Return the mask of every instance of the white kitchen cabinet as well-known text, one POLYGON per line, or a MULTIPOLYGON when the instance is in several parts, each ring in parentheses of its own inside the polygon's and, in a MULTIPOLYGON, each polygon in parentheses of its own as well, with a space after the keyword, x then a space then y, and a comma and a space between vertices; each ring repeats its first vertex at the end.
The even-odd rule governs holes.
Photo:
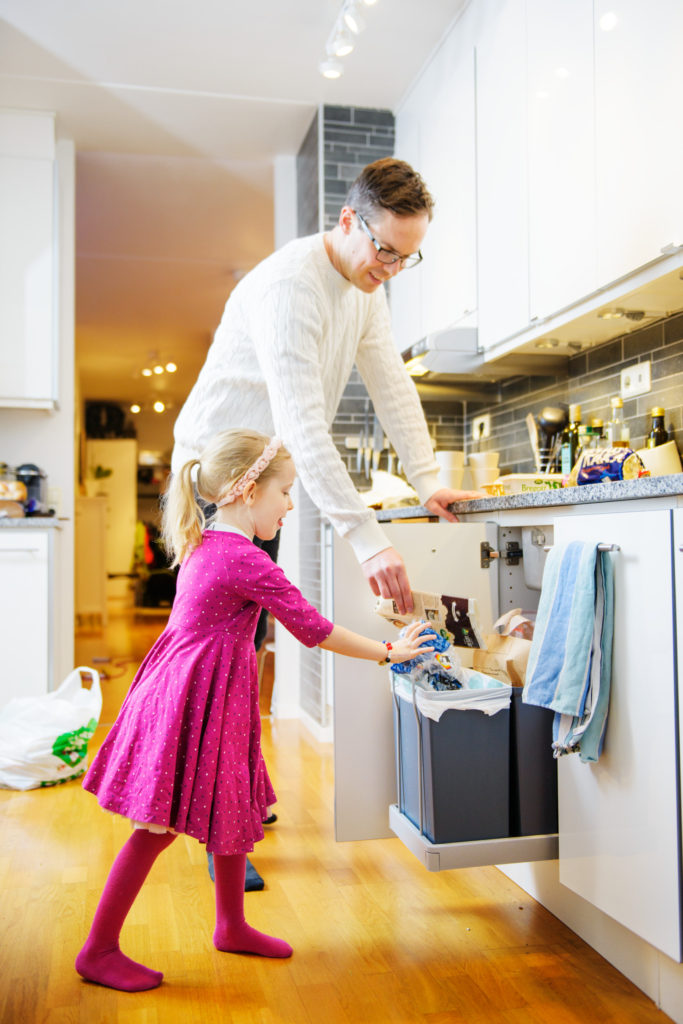
POLYGON ((541 319, 571 304, 597 287, 597 270, 593 47, 593 0, 526 0, 528 50, 528 170, 529 212, 529 302, 531 319, 541 319))
POLYGON ((392 307, 395 337, 401 350, 427 334, 463 320, 475 313, 477 301, 476 264, 476 206, 473 200, 476 190, 475 65, 470 12, 465 12, 458 22, 456 29, 446 37, 396 118, 396 154, 418 168, 435 200, 434 215, 423 246, 424 264, 409 273, 403 273, 392 282, 392 307))
POLYGON ((51 619, 50 610, 50 565, 52 557, 53 536, 50 530, 12 528, 0 528, 0 648, 3 668, 0 677, 0 707, 4 706, 11 697, 46 694, 51 687, 50 640, 51 619))
MULTIPOLYGON (((683 509, 675 509, 673 513, 674 551, 675 601, 677 656, 679 686, 678 707, 678 740, 680 780, 679 785, 679 793, 683 795, 683 701, 680 690, 680 681, 683 674, 683 509)), ((679 808, 679 825, 683 836, 683 796, 679 808)))
POLYGON ((681 960, 681 889, 677 745, 678 737, 674 628, 672 612, 672 513, 668 509, 643 512, 566 516, 555 521, 555 544, 576 540, 619 544, 620 550, 615 557, 615 616, 611 698, 603 753, 596 764, 584 764, 574 755, 559 760, 559 882, 675 960, 681 960))
POLYGON ((118 439, 95 439, 86 441, 87 488, 90 496, 106 498, 105 563, 107 574, 122 575, 132 572, 137 516, 137 443, 135 439, 122 438, 118 439), (94 473, 98 466, 111 471, 108 476, 95 477, 94 473))
MULTIPOLYGON (((423 262, 416 267, 402 272, 390 282, 390 304, 394 341, 399 351, 403 351, 424 336, 422 286, 425 274, 430 272, 431 268, 423 262)), ((415 168, 421 168, 420 151, 420 122, 426 97, 420 88, 419 83, 406 106, 396 118, 396 130, 395 153, 398 158, 405 160, 415 168)), ((429 237, 431 231, 431 224, 426 237, 429 237)), ((424 250, 429 253, 429 247, 424 250)))
POLYGON ((683 136, 680 130, 680 106, 683 93, 683 63, 680 56, 683 39, 683 4, 678 0, 654 0, 646 5, 639 0, 624 0, 615 6, 608 0, 595 0, 596 171, 598 230, 598 273, 600 285, 614 280, 659 256, 664 246, 683 243, 683 193, 680 186, 680 169, 683 164, 683 136))
POLYGON ((478 321, 480 346, 485 350, 526 327, 529 320, 529 269, 526 40, 525 0, 489 0, 479 6, 485 14, 484 27, 476 47, 477 190, 478 270, 478 321))
POLYGON ((8 407, 53 408, 57 399, 57 352, 55 175, 56 171, 53 115, 0 110, 0 313, 0 405, 8 407))

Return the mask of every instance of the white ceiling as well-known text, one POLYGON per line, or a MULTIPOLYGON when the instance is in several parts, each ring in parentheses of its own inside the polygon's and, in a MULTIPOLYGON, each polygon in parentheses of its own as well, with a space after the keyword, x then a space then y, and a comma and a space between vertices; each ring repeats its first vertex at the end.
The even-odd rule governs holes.
POLYGON ((234 280, 273 249, 273 162, 278 154, 296 154, 319 103, 395 109, 466 0, 382 0, 364 11, 366 26, 340 80, 328 82, 317 71, 342 0, 193 0, 0 0, 0 106, 55 111, 58 135, 74 139, 77 151, 77 357, 84 397, 145 401, 154 389, 177 406, 193 383, 234 280), (138 372, 154 351, 177 362, 181 372, 148 382, 138 372))

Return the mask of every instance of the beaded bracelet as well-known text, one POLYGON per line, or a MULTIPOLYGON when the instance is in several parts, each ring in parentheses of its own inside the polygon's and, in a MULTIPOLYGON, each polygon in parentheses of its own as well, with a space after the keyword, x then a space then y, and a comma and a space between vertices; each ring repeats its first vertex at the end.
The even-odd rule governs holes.
POLYGON ((391 658, 388 652, 392 651, 392 644, 387 641, 383 641, 387 650, 387 653, 385 659, 378 662, 379 665, 382 666, 391 663, 391 658))

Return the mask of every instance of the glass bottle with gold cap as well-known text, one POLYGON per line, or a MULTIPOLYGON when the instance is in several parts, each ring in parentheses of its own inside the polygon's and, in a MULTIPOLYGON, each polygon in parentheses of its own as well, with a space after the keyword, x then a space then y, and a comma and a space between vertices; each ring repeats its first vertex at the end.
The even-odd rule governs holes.
POLYGON ((560 458, 561 464, 561 471, 564 476, 568 475, 573 467, 579 446, 579 429, 581 422, 581 406, 578 404, 571 404, 569 408, 569 423, 562 433, 561 440, 560 458))
POLYGON ((668 433, 665 427, 664 419, 665 415, 665 410, 660 407, 653 407, 651 410, 652 424, 650 432, 646 442, 647 448, 653 448, 665 443, 668 441, 668 433))
POLYGON ((623 417, 623 399, 619 396, 615 396, 610 399, 611 411, 611 417, 607 425, 607 441, 610 447, 629 447, 630 443, 630 430, 623 417))

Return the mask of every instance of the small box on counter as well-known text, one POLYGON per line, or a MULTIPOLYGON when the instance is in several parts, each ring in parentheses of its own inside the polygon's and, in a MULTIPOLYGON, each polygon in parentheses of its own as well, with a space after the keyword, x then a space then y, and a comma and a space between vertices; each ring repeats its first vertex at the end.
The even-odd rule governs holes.
POLYGON ((507 474, 499 477, 490 484, 485 484, 480 488, 490 495, 501 496, 561 488, 563 478, 561 473, 535 474, 515 473, 517 474, 507 474))

